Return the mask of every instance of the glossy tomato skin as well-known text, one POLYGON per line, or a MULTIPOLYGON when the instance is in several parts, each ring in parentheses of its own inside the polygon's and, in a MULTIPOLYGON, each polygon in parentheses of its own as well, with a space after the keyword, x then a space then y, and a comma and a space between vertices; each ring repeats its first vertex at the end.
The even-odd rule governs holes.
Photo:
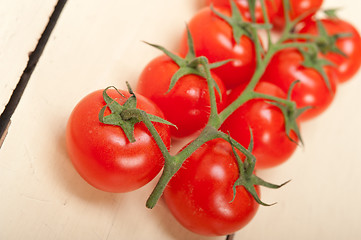
MULTIPOLYGON (((280 6, 282 0, 266 0, 265 2, 268 16, 270 21, 272 21, 280 6)), ((251 15, 249 9, 248 0, 235 0, 235 2, 242 15, 247 21, 251 21, 251 15)), ((231 8, 230 1, 228 0, 207 0, 205 4, 209 5, 213 4, 214 7, 219 8, 226 8, 230 9, 231 8)), ((257 23, 264 23, 264 18, 263 16, 261 3, 260 1, 256 1, 256 8, 255 12, 256 20, 257 23)))
MULTIPOLYGON (((343 20, 336 18, 338 19, 324 19, 320 20, 329 35, 344 33, 350 33, 352 36, 339 38, 336 42, 336 45, 347 57, 341 55, 336 53, 329 52, 322 56, 334 63, 339 80, 339 82, 345 82, 353 77, 360 68, 361 64, 361 38, 359 33, 353 25, 343 20)), ((316 21, 307 21, 303 23, 303 27, 299 31, 300 33, 304 33, 316 35, 318 34, 318 29, 316 21)))
MULTIPOLYGON (((233 88, 239 85, 243 82, 249 82, 255 70, 256 64, 256 59, 255 46, 252 40, 245 35, 241 37, 239 44, 237 44, 233 37, 231 26, 219 17, 213 13, 209 7, 206 7, 195 14, 188 24, 189 29, 193 38, 196 56, 203 56, 207 57, 210 63, 231 59, 235 60, 213 70, 214 73, 222 79, 226 88, 229 89, 233 88)), ((180 55, 185 56, 188 50, 187 39, 187 33, 185 32, 181 41, 180 48, 180 55)), ((230 16, 229 10, 223 9, 216 9, 220 12, 226 15, 230 16)))
MULTIPOLYGON (((153 179, 163 167, 164 160, 158 147, 151 135, 143 123, 137 123, 135 126, 134 135, 136 140, 133 144, 128 141, 123 131, 120 127, 111 125, 105 125, 98 120, 98 114, 102 107, 106 105, 103 99, 102 94, 103 90, 98 90, 84 97, 76 106, 73 110, 68 121, 66 133, 66 143, 68 154, 74 166, 80 175, 91 185, 101 190, 109 192, 128 192, 137 189, 141 187, 153 179)), ((151 114, 163 117, 162 112, 152 102, 137 93, 137 107, 151 114)), ((162 138, 166 146, 170 147, 170 135, 168 126, 160 123, 153 123, 162 138)), ((118 100, 121 104, 126 101, 114 89, 106 91, 110 97, 118 100)), ((121 91, 128 99, 129 93, 121 91)), ((109 110, 106 110, 105 115, 110 114, 109 110)))
MULTIPOLYGON (((245 226, 254 216, 258 208, 258 204, 243 186, 236 187, 236 198, 231 202, 233 198, 233 186, 239 175, 236 161, 233 154, 230 144, 224 140, 217 139, 208 142, 191 155, 171 180, 165 190, 163 196, 166 204, 177 220, 187 229, 198 234, 210 236, 217 236, 230 234, 235 232, 245 226)), ((257 185, 255 190, 259 191, 257 185)))
MULTIPOLYGON (((172 59, 165 55, 161 55, 150 62, 144 69, 140 75, 137 87, 137 92, 150 99, 157 104, 164 114, 166 119, 177 126, 177 128, 171 127, 171 136, 174 138, 183 138, 191 135, 203 129, 207 123, 210 113, 210 101, 207 83, 205 79, 196 75, 187 75, 180 78, 170 92, 167 94, 172 76, 178 71, 179 67, 172 59)), ((217 103, 221 106, 221 98, 223 102, 226 98, 226 91, 222 81, 213 73, 212 76, 218 85, 223 96, 220 98, 216 90, 217 103)))
MULTIPOLYGON (((290 15, 290 19, 293 20, 300 16, 304 14, 306 14, 302 20, 311 19, 314 14, 320 9, 323 3, 323 0, 290 0, 290 7, 291 9, 289 15, 290 15)), ((276 13, 272 23, 273 23, 276 29, 281 29, 284 27, 285 23, 284 8, 282 2, 277 13, 276 13)))
MULTIPOLYGON (((281 110, 277 107, 267 102, 269 100, 259 99, 254 99, 247 102, 237 109, 223 124, 220 129, 224 132, 229 132, 230 136, 246 147, 250 144, 250 127, 252 130, 254 147, 252 152, 256 158, 256 169, 275 167, 289 159, 296 149, 298 139, 295 133, 292 130, 290 137, 296 142, 292 142, 287 136, 285 129, 285 120, 281 110)), ((254 91, 261 93, 270 95, 286 99, 286 94, 277 86, 268 82, 259 82, 254 91)), ((228 99, 230 102, 238 97, 243 92, 244 86, 240 86, 240 87, 232 91, 228 99)))
POLYGON ((262 80, 273 83, 281 88, 284 92, 288 92, 291 85, 294 81, 299 80, 293 89, 291 96, 291 99, 296 102, 297 107, 301 108, 310 106, 311 108, 302 113, 299 119, 304 121, 314 118, 326 110, 333 100, 336 94, 338 79, 335 70, 329 66, 324 67, 325 72, 330 82, 331 90, 327 87, 325 80, 320 73, 319 73, 314 69, 305 67, 302 65, 304 58, 298 50, 294 49, 286 49, 275 54, 268 66, 262 78, 262 80))

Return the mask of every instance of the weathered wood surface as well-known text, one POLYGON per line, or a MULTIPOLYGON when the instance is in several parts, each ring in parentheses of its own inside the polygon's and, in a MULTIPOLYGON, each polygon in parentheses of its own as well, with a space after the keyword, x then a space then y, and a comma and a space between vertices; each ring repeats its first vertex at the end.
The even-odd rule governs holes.
MULTIPOLYGON (((0 150, 0 239, 195 239, 224 239, 224 237, 212 238, 198 236, 187 231, 176 222, 161 202, 152 210, 145 209, 144 204, 155 182, 137 191, 126 194, 114 194, 101 192, 91 187, 80 178, 69 161, 64 144, 64 131, 67 119, 74 105, 86 94, 96 89, 112 85, 122 88, 127 80, 134 85, 142 68, 154 57, 161 53, 142 43, 142 40, 163 45, 170 49, 175 50, 187 20, 201 7, 201 1, 185 0, 120 1, 70 0, 66 5, 15 112, 6 138, 0 150)), ((290 183, 280 190, 262 190, 262 199, 267 202, 278 202, 276 206, 260 208, 254 220, 237 234, 234 239, 360 239, 361 203, 360 177, 361 160, 361 72, 353 80, 340 86, 334 103, 322 116, 303 125, 302 130, 305 143, 287 163, 275 169, 259 171, 260 176, 277 183, 292 179, 290 183)), ((26 64, 29 51, 33 50, 44 28, 56 2, 52 1, 20 1, 0 0, 0 33, 5 34, 6 38, 0 37, 0 106, 4 107, 26 64)), ((325 7, 344 7, 340 14, 351 21, 361 30, 360 1, 354 0, 325 0, 325 7)))

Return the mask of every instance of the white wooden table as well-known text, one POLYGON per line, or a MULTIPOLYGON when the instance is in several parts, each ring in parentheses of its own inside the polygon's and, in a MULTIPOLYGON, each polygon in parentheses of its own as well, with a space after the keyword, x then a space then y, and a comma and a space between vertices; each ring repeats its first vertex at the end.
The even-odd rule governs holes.
MULTIPOLYGON (((179 239, 225 239, 225 237, 207 238, 190 233, 177 223, 161 201, 153 210, 145 209, 144 204, 156 181, 141 189, 127 194, 104 193, 91 187, 81 179, 72 166, 67 156, 64 141, 64 131, 67 119, 74 105, 87 93, 111 85, 125 88, 125 80, 134 85, 141 70, 158 52, 140 41, 145 40, 175 50, 187 20, 202 6, 202 0, 129 0, 69 0, 66 4, 15 110, 11 118, 11 123, 0 150, 0 239, 179 239)), ((274 169, 258 172, 265 179, 278 183, 291 179, 291 183, 279 190, 262 190, 262 199, 267 202, 278 201, 277 205, 270 207, 261 207, 253 221, 235 235, 235 239, 295 239, 361 239, 361 72, 350 81, 340 86, 334 103, 322 116, 303 125, 302 130, 305 146, 299 149, 288 162, 274 169)), ((27 65, 30 53, 34 50, 54 10, 57 0, 0 0, 0 113, 2 113, 27 65)), ((340 15, 354 24, 361 30, 361 2, 357 0, 325 0, 325 7, 343 7, 340 15)))

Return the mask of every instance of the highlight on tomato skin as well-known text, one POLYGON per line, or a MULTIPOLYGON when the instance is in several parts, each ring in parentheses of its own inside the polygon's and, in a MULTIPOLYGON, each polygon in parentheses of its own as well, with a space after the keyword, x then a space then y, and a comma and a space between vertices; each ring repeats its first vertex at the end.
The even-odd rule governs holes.
MULTIPOLYGON (((209 7, 205 7, 196 13, 190 20, 187 25, 193 38, 195 52, 196 56, 206 56, 210 63, 218 62, 230 59, 235 59, 217 68, 213 69, 213 71, 223 82, 226 88, 227 89, 231 89, 239 85, 244 82, 249 82, 255 72, 256 66, 256 57, 255 44, 248 36, 244 35, 239 39, 239 44, 235 41, 232 28, 229 24, 214 13, 209 7)), ((180 56, 184 56, 188 53, 187 33, 185 30, 180 45, 179 50, 180 56)), ((215 9, 224 15, 231 16, 231 12, 226 9, 215 9)))
MULTIPOLYGON (((265 0, 268 18, 269 18, 270 22, 272 22, 281 5, 282 0, 265 0)), ((237 6, 245 20, 250 21, 252 21, 251 14, 249 9, 248 0, 234 0, 237 6)), ((206 3, 209 7, 212 3, 212 5, 217 8, 224 8, 231 9, 230 0, 207 0, 206 3)), ((256 22, 259 23, 264 23, 264 16, 262 10, 261 2, 262 1, 258 0, 256 2, 255 14, 256 22)))
MULTIPOLYGON (((164 164, 164 158, 152 136, 146 127, 143 123, 136 123, 134 131, 134 136, 136 140, 134 143, 130 143, 123 131, 119 126, 107 125, 100 122, 98 116, 99 112, 106 104, 102 95, 104 90, 98 90, 89 94, 79 101, 73 110, 68 120, 66 132, 66 145, 68 154, 73 165, 82 178, 94 187, 107 192, 127 192, 135 190, 143 186, 153 179, 160 171, 164 164)), ((157 106, 149 100, 137 93, 137 108, 141 109, 151 114, 164 118, 163 114, 157 106)), ((170 134, 168 125, 157 123, 153 123, 165 144, 169 149, 170 143, 170 134)), ((113 89, 109 89, 107 92, 110 97, 124 104, 125 100, 130 97, 129 93, 125 91, 119 90, 126 98, 121 97, 119 93, 113 89)), ((107 115, 111 112, 107 109, 104 114, 107 115)))
MULTIPOLYGON (((346 21, 339 18, 330 18, 328 19, 321 19, 319 20, 329 36, 330 37, 334 36, 335 34, 346 35, 348 34, 350 36, 340 36, 336 41, 334 46, 324 46, 327 48, 331 48, 336 47, 342 54, 336 52, 328 51, 326 48, 324 55, 322 52, 320 55, 334 63, 335 65, 333 66, 336 70, 340 84, 349 80, 359 71, 361 64, 361 39, 360 34, 356 28, 350 23, 346 21)), ((303 34, 319 35, 318 23, 315 20, 301 22, 302 27, 296 31, 303 34)))
MULTIPOLYGON (((178 80, 172 89, 168 92, 172 76, 179 70, 179 66, 169 57, 165 55, 160 55, 149 62, 142 71, 139 77, 136 91, 153 101, 162 111, 167 120, 177 126, 170 129, 172 138, 177 139, 184 138, 201 131, 206 125, 208 121, 210 113, 210 100, 207 82, 205 78, 192 74, 185 75, 178 80)), ((216 83, 219 87, 222 96, 221 98, 215 89, 217 105, 221 106, 226 99, 226 90, 222 81, 212 70, 211 74, 216 83)))
MULTIPOLYGON (((281 110, 276 106, 269 103, 269 100, 259 99, 252 99, 241 106, 227 118, 220 128, 223 132, 229 132, 230 136, 244 146, 248 146, 250 144, 251 136, 250 130, 252 131, 253 141, 253 154, 256 158, 256 169, 263 169, 275 167, 285 162, 290 158, 297 148, 298 137, 292 130, 290 136, 293 141, 290 140, 286 132, 285 119, 281 110)), ((286 99, 286 93, 280 88, 272 83, 261 81, 256 86, 255 91, 261 93, 270 95, 281 98, 286 99)), ((242 93, 245 86, 240 86, 232 91, 227 100, 231 103, 233 101, 242 93)))
MULTIPOLYGON (((231 145, 223 139, 216 139, 206 143, 199 148, 187 159, 183 166, 170 181, 164 192, 163 197, 167 206, 175 218, 187 229, 198 234, 208 236, 221 236, 233 233, 241 229, 251 221, 257 212, 259 205, 248 191, 242 186, 236 186, 236 196, 233 201, 233 186, 239 175, 237 163, 232 151, 231 145)), ((259 193, 259 187, 255 186, 257 192, 259 193)))

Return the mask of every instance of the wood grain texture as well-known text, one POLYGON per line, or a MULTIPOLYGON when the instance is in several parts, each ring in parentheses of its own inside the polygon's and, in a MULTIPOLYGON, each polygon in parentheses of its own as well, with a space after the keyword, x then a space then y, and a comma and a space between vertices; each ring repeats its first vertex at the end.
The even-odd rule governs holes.
POLYGON ((0 74, 0 113, 3 111, 11 96, 13 91, 17 84, 27 64, 29 55, 34 49, 47 23, 57 1, 55 0, 36 0, 32 1, 12 0, 1 0, 0 3, 0 74))
MULTIPOLYGON (((127 239, 224 240, 225 237, 208 238, 192 234, 179 225, 167 210, 162 201, 152 210, 145 209, 144 203, 155 184, 155 180, 143 188, 128 194, 118 194, 104 193, 89 186, 77 173, 72 166, 66 152, 64 140, 65 128, 68 116, 75 105, 84 95, 96 89, 114 85, 120 88, 125 87, 125 81, 135 84, 142 68, 153 58, 159 55, 158 51, 144 44, 142 40, 163 45, 172 50, 176 49, 186 21, 199 9, 201 3, 193 0, 143 0, 123 1, 115 0, 101 1, 78 0, 68 2, 55 28, 13 117, 11 127, 0 151, 0 239, 127 239)), ((275 169, 259 171, 259 175, 268 180, 278 183, 291 179, 291 183, 279 190, 262 190, 262 199, 266 202, 279 202, 274 207, 261 207, 254 220, 234 236, 234 240, 271 239, 361 239, 361 231, 358 226, 361 219, 361 196, 359 170, 361 166, 361 124, 361 72, 350 81, 340 86, 337 96, 330 109, 317 119, 303 124, 302 129, 305 143, 288 162, 275 169)), ((355 0, 346 0, 342 2, 344 10, 340 13, 360 28, 361 17, 358 11, 360 3, 355 0)), ((325 7, 341 6, 336 0, 325 0, 325 7)), ((17 49, 19 42, 11 48, 17 49)))

